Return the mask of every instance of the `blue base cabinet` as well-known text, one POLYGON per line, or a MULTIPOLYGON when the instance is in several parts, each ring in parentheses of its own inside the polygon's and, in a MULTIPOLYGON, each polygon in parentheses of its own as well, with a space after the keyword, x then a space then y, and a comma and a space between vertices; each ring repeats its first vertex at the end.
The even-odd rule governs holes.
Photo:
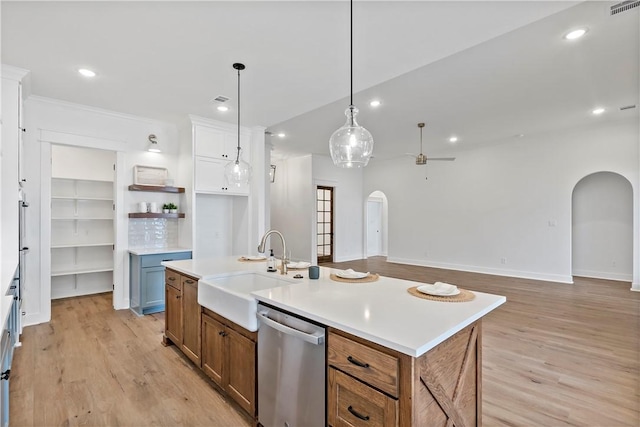
POLYGON ((161 263, 165 261, 170 261, 187 259, 191 259, 191 251, 186 252, 158 253, 147 255, 142 255, 130 254, 130 309, 140 316, 153 313, 160 312, 165 310, 165 268, 161 263))

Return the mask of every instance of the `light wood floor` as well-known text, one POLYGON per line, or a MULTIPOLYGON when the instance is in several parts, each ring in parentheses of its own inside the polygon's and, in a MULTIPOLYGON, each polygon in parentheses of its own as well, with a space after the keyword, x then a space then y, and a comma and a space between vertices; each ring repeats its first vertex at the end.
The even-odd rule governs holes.
MULTIPOLYGON (((483 319, 483 421, 485 426, 588 426, 599 427, 640 426, 640 293, 629 292, 629 283, 577 278, 575 285, 568 285, 393 264, 377 257, 366 260, 332 265, 423 282, 446 281, 468 289, 505 295, 508 302, 483 319)), ((113 311, 110 294, 53 301, 51 323, 25 328, 22 348, 16 350, 11 380, 11 426, 26 426, 186 426, 243 427, 251 425, 210 386, 210 382, 173 347, 162 347, 160 343, 164 324, 163 313, 139 318, 127 310, 113 311)))

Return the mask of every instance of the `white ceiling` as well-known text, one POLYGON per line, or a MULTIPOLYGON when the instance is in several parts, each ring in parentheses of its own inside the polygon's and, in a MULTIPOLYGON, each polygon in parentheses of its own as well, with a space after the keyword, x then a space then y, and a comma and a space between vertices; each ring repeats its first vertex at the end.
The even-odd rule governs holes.
MULTIPOLYGON (((230 64, 243 61, 248 68, 242 74, 242 125, 264 125, 274 132, 285 131, 287 138, 272 137, 276 154, 315 152, 328 154, 328 136, 343 123, 349 90, 349 26, 348 1, 111 2, 1 1, 2 63, 30 69, 32 94, 158 119, 177 122, 192 114, 235 123, 236 75, 230 64), (211 100, 218 95, 230 96, 230 112, 217 113, 211 100), (90 81, 75 72, 81 67, 93 68, 99 75, 90 81)), ((425 139, 428 152, 451 152, 478 144, 585 123, 595 120, 613 120, 638 113, 638 109, 618 112, 620 106, 638 103, 639 8, 611 17, 607 11, 612 2, 598 2, 510 1, 487 2, 423 1, 357 1, 354 5, 354 69, 355 103, 361 109, 360 122, 374 134, 376 158, 390 157, 418 149, 418 122, 426 121, 425 139), (567 30, 584 25, 591 29, 584 38, 570 43, 561 37, 567 30), (604 106, 608 112, 596 118, 588 113, 596 105, 604 106), (444 141, 453 132, 461 138, 455 148, 444 141), (373 111, 367 102, 374 97, 381 99, 384 105, 373 111)))

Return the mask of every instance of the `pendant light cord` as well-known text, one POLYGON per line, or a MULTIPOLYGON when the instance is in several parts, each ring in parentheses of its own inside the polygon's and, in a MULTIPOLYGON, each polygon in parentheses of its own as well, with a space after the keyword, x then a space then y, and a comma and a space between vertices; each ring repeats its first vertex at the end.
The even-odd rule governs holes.
POLYGON ((354 117, 353 113, 354 109, 353 100, 353 0, 350 0, 350 104, 349 109, 350 107, 351 114, 349 115, 352 128, 354 125, 354 117))
POLYGON ((237 108, 237 113, 238 117, 237 122, 237 151, 236 164, 239 164, 239 158, 241 149, 240 144, 240 68, 237 69, 238 81, 238 87, 237 108))

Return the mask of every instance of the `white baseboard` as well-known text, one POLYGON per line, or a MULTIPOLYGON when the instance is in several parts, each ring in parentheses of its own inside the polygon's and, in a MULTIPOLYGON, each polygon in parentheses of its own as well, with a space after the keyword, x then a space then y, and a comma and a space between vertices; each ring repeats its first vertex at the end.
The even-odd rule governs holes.
POLYGON ((30 314, 28 313, 23 316, 22 321, 22 326, 24 327, 31 326, 43 323, 49 322, 51 320, 44 317, 42 313, 32 313, 30 314))
POLYGON ((573 277, 569 275, 552 274, 515 270, 499 269, 476 266, 444 263, 421 260, 388 257, 386 261, 396 263, 436 268, 486 274, 501 276, 522 278, 529 279, 554 282, 566 284, 573 284, 573 277))
POLYGON ((334 261, 335 263, 353 261, 365 259, 367 259, 362 257, 362 255, 348 255, 344 256, 340 256, 342 257, 334 256, 334 261))
POLYGON ((574 270, 572 275, 584 277, 618 281, 631 282, 632 280, 632 274, 605 272, 586 270, 574 270))

